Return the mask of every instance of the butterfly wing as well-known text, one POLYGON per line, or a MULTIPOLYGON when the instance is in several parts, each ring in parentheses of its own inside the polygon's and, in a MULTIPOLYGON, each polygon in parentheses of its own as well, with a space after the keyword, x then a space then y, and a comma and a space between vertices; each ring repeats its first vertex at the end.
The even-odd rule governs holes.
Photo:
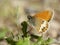
POLYGON ((48 23, 51 20, 53 12, 49 10, 45 10, 45 11, 39 12, 34 15, 31 19, 32 19, 31 21, 34 22, 34 24, 33 23, 31 23, 34 26, 34 30, 32 30, 32 33, 34 33, 35 35, 37 34, 38 35, 42 34, 44 32, 48 29, 48 23), (34 21, 32 21, 32 20, 34 20, 34 21), (33 19, 32 18, 33 18, 33 19))
POLYGON ((48 21, 50 21, 51 17, 52 19, 53 12, 48 10, 47 10, 40 12, 34 15, 34 17, 38 19, 42 19, 48 21))
POLYGON ((45 32, 48 28, 48 22, 51 20, 53 12, 49 10, 45 10, 45 11, 40 12, 36 14, 33 16, 35 19, 35 26, 36 30, 38 30, 40 32, 45 32))

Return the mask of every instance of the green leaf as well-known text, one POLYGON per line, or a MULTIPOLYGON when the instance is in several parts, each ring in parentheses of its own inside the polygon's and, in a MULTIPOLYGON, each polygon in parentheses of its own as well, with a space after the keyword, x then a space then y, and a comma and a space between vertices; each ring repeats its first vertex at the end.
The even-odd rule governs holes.
POLYGON ((45 42, 45 44, 49 45, 52 41, 51 37, 50 39, 49 37, 45 42))
POLYGON ((28 38, 21 39, 15 44, 17 45, 30 45, 30 37, 26 37, 28 38))
POLYGON ((23 45, 30 45, 30 37, 26 38, 25 37, 23 45))
POLYGON ((5 37, 6 32, 0 32, 0 39, 4 37, 5 37))
POLYGON ((16 41, 15 41, 11 38, 7 38, 6 40, 9 44, 14 45, 16 45, 16 41))
POLYGON ((26 23, 25 21, 21 23, 22 27, 23 37, 27 37, 27 21, 26 23))
POLYGON ((8 30, 6 27, 2 27, 4 28, 0 28, 0 39, 1 39, 5 37, 8 30))
POLYGON ((23 45, 23 39, 21 39, 15 44, 18 45, 23 45))

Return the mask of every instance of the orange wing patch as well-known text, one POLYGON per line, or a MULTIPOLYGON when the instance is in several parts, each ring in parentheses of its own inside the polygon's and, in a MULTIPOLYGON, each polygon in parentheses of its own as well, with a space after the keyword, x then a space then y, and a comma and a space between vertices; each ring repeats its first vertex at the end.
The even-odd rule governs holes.
POLYGON ((52 16, 52 12, 48 10, 35 14, 35 16, 34 17, 38 19, 42 19, 48 21, 50 20, 52 16))

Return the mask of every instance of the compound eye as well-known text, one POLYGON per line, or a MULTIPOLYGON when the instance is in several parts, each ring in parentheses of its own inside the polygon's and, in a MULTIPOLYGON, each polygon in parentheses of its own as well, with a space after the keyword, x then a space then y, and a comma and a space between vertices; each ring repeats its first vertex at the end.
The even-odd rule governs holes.
POLYGON ((33 18, 31 16, 27 16, 27 17, 29 20, 33 18))

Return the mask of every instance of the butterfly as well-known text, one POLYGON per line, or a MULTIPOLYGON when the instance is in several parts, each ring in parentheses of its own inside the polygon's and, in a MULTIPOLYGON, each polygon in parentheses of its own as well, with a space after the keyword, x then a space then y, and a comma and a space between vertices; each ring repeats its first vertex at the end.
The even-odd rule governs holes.
POLYGON ((33 29, 30 30, 30 32, 36 35, 40 33, 43 33, 47 31, 49 26, 49 23, 52 18, 53 14, 53 11, 51 10, 46 10, 39 12, 35 14, 32 16, 28 16, 29 21, 33 28, 33 29))

